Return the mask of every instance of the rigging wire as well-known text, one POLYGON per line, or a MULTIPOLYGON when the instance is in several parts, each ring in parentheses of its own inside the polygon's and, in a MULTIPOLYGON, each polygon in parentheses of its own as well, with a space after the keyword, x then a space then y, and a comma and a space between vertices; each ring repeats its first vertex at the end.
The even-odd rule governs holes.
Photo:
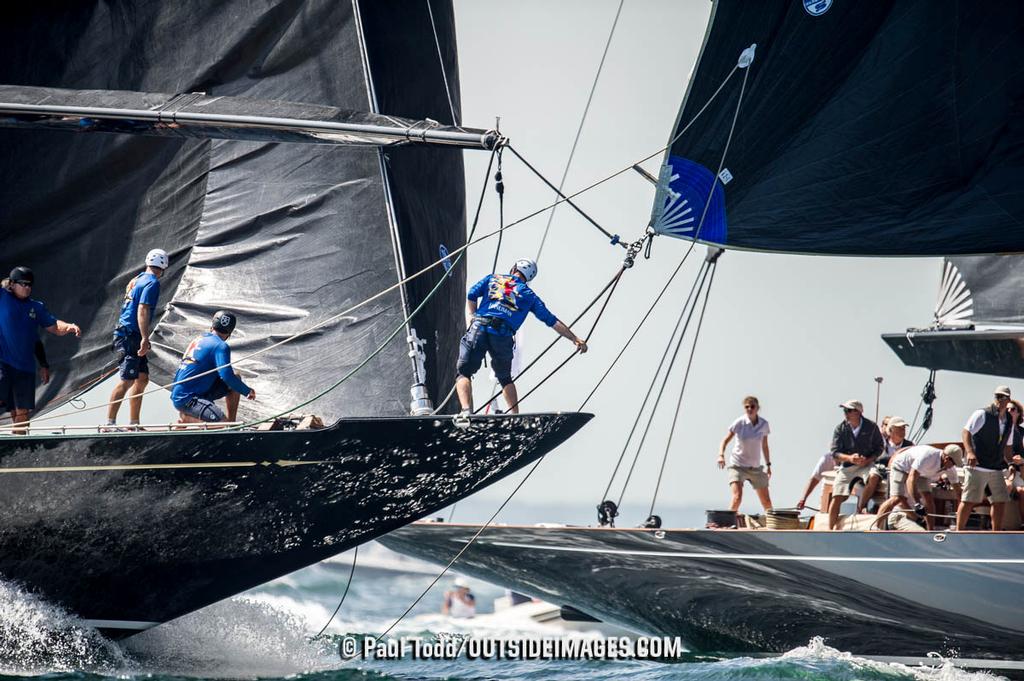
MULTIPOLYGON (((666 151, 685 134, 718 96, 739 68, 735 65, 705 103, 682 129, 670 139, 667 145, 640 159, 550 204, 529 213, 511 222, 502 229, 490 232, 474 239, 470 239, 459 248, 390 286, 344 310, 290 336, 235 360, 223 366, 219 366, 181 381, 147 391, 142 396, 150 394, 215 372, 222 368, 235 365, 288 343, 349 315, 354 311, 382 297, 450 260, 452 255, 460 255, 471 247, 506 230, 517 226, 559 205, 594 189, 632 169, 634 165, 645 162, 666 151)), ((140 396, 126 397, 81 410, 82 412, 102 409, 112 404, 140 396)), ((33 419, 36 423, 66 417, 70 412, 60 414, 51 414, 33 419)), ((1 427, 0 431, 30 425, 30 421, 1 427)), ((269 417, 253 423, 258 423, 277 417, 269 417)), ((737 111, 742 100, 742 91, 737 105, 737 111)), ((695 239, 691 244, 690 250, 696 245, 695 239)), ((492 157, 496 150, 500 143, 492 151, 492 157)))
MULTIPOLYGON (((701 272, 699 283, 696 289, 696 295, 687 299, 688 306, 684 305, 686 316, 667 367, 662 378, 662 382, 651 408, 646 425, 617 501, 617 506, 621 507, 622 502, 651 428, 654 418, 668 382, 671 376, 671 372, 683 343, 699 297, 710 270, 710 266, 704 266, 701 272)), ((659 376, 655 374, 651 388, 659 376)))
POLYGON ((448 80, 434 17, 430 0, 425 0, 427 7, 440 66, 442 76, 452 119, 452 125, 457 126, 461 125, 456 115, 451 91, 448 80))
POLYGON ((328 620, 322 628, 312 639, 320 638, 337 615, 341 608, 348 594, 353 581, 354 572, 356 567, 358 556, 359 546, 357 545, 354 550, 353 558, 347 582, 345 588, 337 606, 328 620))
POLYGON ((646 393, 633 424, 625 441, 617 463, 611 475, 601 499, 607 498, 616 476, 638 426, 639 422, 663 367, 677 333, 698 287, 698 282, 702 282, 702 278, 707 267, 706 262, 700 268, 695 278, 694 282, 678 316, 660 361, 653 375, 646 393))
POLYGON ((701 311, 693 337, 691 349, 676 405, 668 438, 666 444, 648 515, 649 517, 653 515, 656 502, 677 424, 680 411, 701 330, 704 317, 707 307, 717 267, 717 262, 712 262, 711 272, 701 311))
POLYGON ((497 156, 497 169, 494 177, 495 183, 495 189, 498 196, 499 221, 498 240, 492 266, 492 274, 496 272, 499 256, 501 250, 504 227, 504 215, 503 211, 504 201, 504 186, 502 170, 502 153, 503 149, 499 149, 497 156))
POLYGON ((618 236, 609 232, 571 200, 571 197, 567 197, 536 168, 531 164, 512 146, 508 144, 508 149, 531 171, 545 184, 550 188, 570 206, 574 209, 592 225, 605 235, 610 240, 613 245, 619 245, 624 248, 628 248, 627 244, 623 243, 618 236))
MULTIPOLYGON (((563 173, 555 193, 561 195, 579 143, 584 125, 591 106, 598 82, 602 72, 625 0, 620 0, 604 48, 585 106, 563 173)), ((535 258, 535 260, 539 261, 547 239, 557 207, 550 211, 535 258)))

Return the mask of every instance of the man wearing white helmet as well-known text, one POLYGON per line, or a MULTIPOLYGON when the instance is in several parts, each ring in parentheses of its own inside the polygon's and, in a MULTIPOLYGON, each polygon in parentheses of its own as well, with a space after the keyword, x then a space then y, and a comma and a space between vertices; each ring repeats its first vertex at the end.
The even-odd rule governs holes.
POLYGON ((460 352, 457 368, 456 387, 463 414, 472 410, 472 388, 471 379, 480 366, 486 353, 490 356, 492 368, 502 388, 504 399, 511 413, 518 413, 518 397, 511 373, 515 334, 529 313, 533 313, 538 319, 575 344, 581 353, 588 350, 586 342, 578 337, 548 309, 528 284, 537 274, 537 264, 528 258, 516 261, 509 274, 489 274, 472 286, 467 294, 467 312, 469 327, 460 344, 460 352))
POLYGON ((151 320, 161 292, 159 281, 169 264, 168 254, 162 249, 152 249, 146 256, 146 269, 134 277, 126 287, 119 317, 113 335, 112 350, 119 355, 119 381, 113 389, 108 407, 107 425, 115 425, 121 402, 128 393, 129 399, 130 424, 139 425, 142 395, 148 384, 148 355, 150 347, 151 320))

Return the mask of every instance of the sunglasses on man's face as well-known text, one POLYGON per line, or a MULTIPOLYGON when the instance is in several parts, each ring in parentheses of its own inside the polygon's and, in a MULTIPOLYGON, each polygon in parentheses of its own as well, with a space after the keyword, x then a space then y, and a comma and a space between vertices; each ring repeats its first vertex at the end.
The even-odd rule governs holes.
POLYGON ((751 405, 744 405, 744 409, 747 410, 756 410, 757 408, 757 406, 751 405))
POLYGON ((998 401, 1008 401, 1010 398, 1008 396, 1002 395, 995 395, 995 399, 998 401))
POLYGON ((33 286, 33 282, 25 281, 15 281, 14 283, 21 286, 28 288, 30 288, 33 286))
POLYGON ((853 413, 859 411, 855 409, 845 408, 843 409, 844 413, 847 414, 853 413))

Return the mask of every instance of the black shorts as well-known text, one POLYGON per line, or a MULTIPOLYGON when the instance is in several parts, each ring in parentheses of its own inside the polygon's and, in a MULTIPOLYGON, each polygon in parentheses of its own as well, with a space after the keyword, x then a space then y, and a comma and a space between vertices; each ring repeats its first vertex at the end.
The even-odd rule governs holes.
POLYGON ((35 373, 21 371, 7 364, 0 363, 0 410, 12 411, 17 410, 35 410, 35 373))
POLYGON ((511 370, 514 348, 514 336, 501 336, 489 333, 481 323, 475 320, 460 341, 460 352, 457 367, 457 374, 471 379, 479 369, 486 353, 491 357, 491 367, 502 388, 512 382, 511 370))
POLYGON ((141 334, 119 330, 114 332, 112 347, 113 351, 119 356, 119 376, 122 381, 133 381, 138 378, 140 373, 148 375, 148 356, 138 356, 142 338, 141 334))

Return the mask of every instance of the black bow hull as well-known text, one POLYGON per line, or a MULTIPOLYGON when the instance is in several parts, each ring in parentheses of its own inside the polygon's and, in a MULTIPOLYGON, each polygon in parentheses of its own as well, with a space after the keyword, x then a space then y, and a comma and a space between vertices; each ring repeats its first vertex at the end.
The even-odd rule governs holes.
POLYGON ((470 429, 455 428, 450 417, 344 419, 324 430, 268 432, 212 432, 22 437, 0 438, 0 575, 46 597, 112 636, 123 637, 187 613, 370 540, 461 499, 532 462, 571 436, 592 417, 586 414, 541 414, 474 418, 470 429))

